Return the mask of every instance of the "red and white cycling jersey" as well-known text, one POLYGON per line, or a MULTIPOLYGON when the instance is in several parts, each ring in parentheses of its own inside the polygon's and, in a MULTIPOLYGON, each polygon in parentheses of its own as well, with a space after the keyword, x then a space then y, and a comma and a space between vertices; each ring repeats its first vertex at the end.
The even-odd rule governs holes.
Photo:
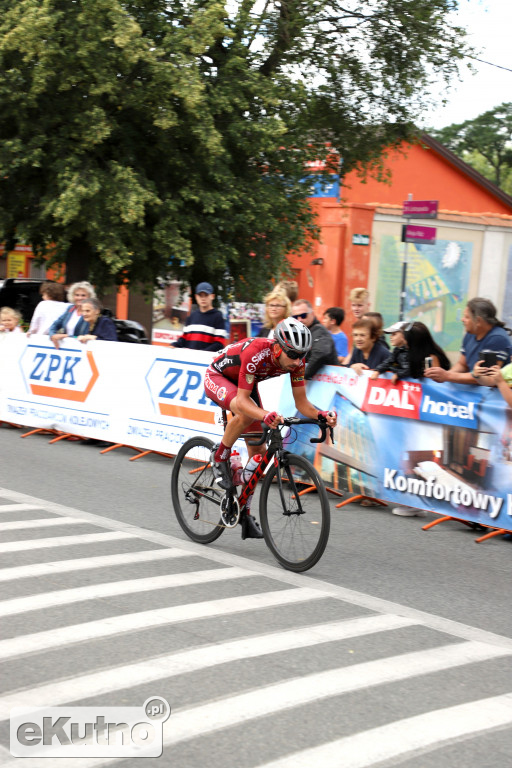
MULTIPOLYGON (((278 361, 274 358, 272 350, 276 341, 266 338, 247 339, 229 345, 212 361, 211 366, 213 370, 237 385, 240 389, 251 390, 261 381, 287 373, 280 367, 278 361)), ((305 363, 303 359, 300 365, 290 373, 292 387, 305 387, 305 363)))

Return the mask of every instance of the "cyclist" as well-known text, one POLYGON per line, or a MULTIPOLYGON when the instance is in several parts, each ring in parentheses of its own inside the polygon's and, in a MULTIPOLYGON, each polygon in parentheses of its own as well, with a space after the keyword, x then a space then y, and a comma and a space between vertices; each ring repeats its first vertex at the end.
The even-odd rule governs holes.
MULTIPOLYGON (((310 329, 295 318, 288 318, 281 321, 274 330, 274 339, 250 338, 227 346, 212 362, 205 374, 204 386, 206 395, 217 404, 235 414, 226 427, 222 440, 212 453, 212 468, 217 484, 226 491, 233 488, 230 460, 232 446, 244 431, 261 431, 261 421, 271 428, 275 428, 283 421, 283 417, 275 411, 267 411, 262 406, 257 387, 259 382, 286 373, 290 373, 292 392, 297 410, 307 418, 324 418, 330 426, 336 426, 336 413, 321 411, 307 399, 305 387, 305 357, 312 344, 310 329)), ((254 517, 247 513, 242 516, 242 538, 262 538, 261 529, 254 517)), ((247 445, 249 459, 258 452, 258 446, 247 445)))

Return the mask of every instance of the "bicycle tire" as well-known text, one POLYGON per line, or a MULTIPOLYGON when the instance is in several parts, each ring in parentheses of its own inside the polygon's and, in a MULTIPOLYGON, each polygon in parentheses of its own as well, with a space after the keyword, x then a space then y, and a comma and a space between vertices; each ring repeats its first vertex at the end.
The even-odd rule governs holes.
POLYGON ((320 559, 328 542, 330 527, 330 512, 329 503, 325 487, 318 473, 308 460, 295 454, 287 454, 284 462, 271 467, 264 477, 260 497, 260 521, 265 540, 273 555, 284 568, 296 572, 303 572, 314 566, 320 559), (282 497, 277 472, 280 472, 282 480, 282 497), (299 499, 302 512, 299 514, 299 499), (293 483, 289 480, 290 474, 293 479, 293 483))
POLYGON ((198 543, 206 544, 214 542, 225 530, 220 524, 220 513, 219 504, 224 492, 215 484, 210 459, 213 443, 210 439, 198 436, 190 439, 182 446, 174 461, 171 479, 171 496, 174 511, 179 524, 188 537, 198 543))

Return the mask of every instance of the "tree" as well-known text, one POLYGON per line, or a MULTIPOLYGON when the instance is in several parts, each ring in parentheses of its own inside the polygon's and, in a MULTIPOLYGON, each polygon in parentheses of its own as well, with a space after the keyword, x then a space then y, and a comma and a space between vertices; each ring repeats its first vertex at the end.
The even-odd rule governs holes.
POLYGON ((445 145, 466 162, 507 192, 512 194, 512 103, 508 102, 484 113, 472 120, 468 120, 462 123, 451 125, 442 129, 429 131, 432 135, 445 145))
POLYGON ((379 169, 381 150, 411 136, 420 109, 427 106, 429 82, 440 75, 449 80, 466 52, 462 30, 448 22, 456 0, 330 0, 242 0, 224 5, 218 0, 147 0, 136 3, 117 0, 0 0, 0 237, 16 237, 31 243, 39 256, 54 262, 67 261, 68 273, 106 284, 125 280, 152 283, 165 273, 194 282, 204 278, 225 287, 228 274, 238 296, 256 299, 271 278, 286 270, 287 254, 309 247, 317 233, 308 201, 307 162, 325 161, 327 171, 379 169))

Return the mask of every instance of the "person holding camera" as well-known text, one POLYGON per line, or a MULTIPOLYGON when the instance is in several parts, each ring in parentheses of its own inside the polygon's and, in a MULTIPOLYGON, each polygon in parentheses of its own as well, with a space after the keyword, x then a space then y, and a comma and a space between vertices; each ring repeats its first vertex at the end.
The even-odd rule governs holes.
POLYGON ((451 366, 445 353, 432 337, 428 328, 424 323, 418 321, 402 322, 396 323, 383 331, 389 333, 392 347, 392 351, 386 359, 375 367, 374 371, 370 376, 371 380, 378 378, 379 374, 388 371, 392 372, 392 383, 396 384, 397 380, 409 377, 418 379, 422 378, 426 370, 434 366, 446 370, 451 366))
POLYGON ((492 302, 484 298, 476 297, 468 302, 463 314, 462 321, 466 332, 463 338, 459 359, 447 372, 440 367, 434 366, 425 371, 424 376, 438 382, 448 381, 456 383, 493 385, 485 377, 487 371, 495 365, 502 366, 507 364, 511 360, 512 348, 511 329, 507 328, 503 322, 496 317, 496 308, 492 302))

